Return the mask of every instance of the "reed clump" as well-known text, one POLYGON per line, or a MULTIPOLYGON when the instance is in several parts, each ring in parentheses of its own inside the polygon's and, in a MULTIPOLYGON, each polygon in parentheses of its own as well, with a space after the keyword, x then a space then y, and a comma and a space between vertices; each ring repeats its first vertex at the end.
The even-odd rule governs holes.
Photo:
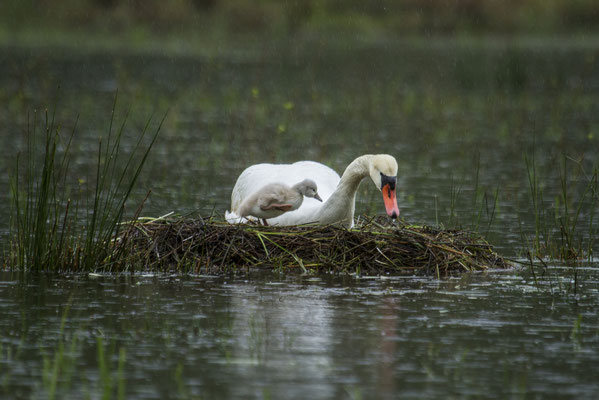
MULTIPOLYGON (((126 151, 122 146, 127 119, 127 115, 117 129, 115 119, 117 98, 116 93, 105 140, 99 139, 95 160, 94 173, 88 183, 76 190, 69 168, 72 156, 70 151, 77 124, 71 133, 65 136, 54 118, 56 110, 50 114, 46 111, 43 129, 39 129, 40 122, 35 112, 32 125, 27 127, 24 154, 18 153, 11 179, 11 208, 9 249, 0 261, 0 267, 36 272, 45 271, 90 271, 120 256, 112 247, 115 237, 119 237, 122 231, 125 209, 138 178, 160 131, 164 118, 160 122, 154 132, 150 133, 151 117, 147 122, 140 133, 126 151)), ((140 205, 134 215, 135 220, 141 211, 140 205)))
POLYGON ((381 217, 363 219, 353 230, 332 226, 309 225, 281 227, 250 224, 232 225, 213 217, 192 219, 180 217, 171 219, 139 220, 132 224, 114 244, 122 253, 128 255, 120 260, 131 267, 155 270, 175 270, 197 273, 223 273, 235 268, 296 270, 300 272, 334 272, 374 275, 384 274, 446 276, 464 272, 482 271, 491 268, 507 268, 511 265, 500 257, 486 241, 474 233, 460 230, 446 230, 423 226, 413 226, 402 223, 394 223, 381 217))

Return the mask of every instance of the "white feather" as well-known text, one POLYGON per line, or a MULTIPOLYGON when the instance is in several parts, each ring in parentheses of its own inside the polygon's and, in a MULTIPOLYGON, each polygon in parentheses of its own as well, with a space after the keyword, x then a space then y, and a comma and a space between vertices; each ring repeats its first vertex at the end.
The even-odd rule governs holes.
POLYGON ((319 194, 323 201, 322 203, 312 198, 305 198, 302 204, 297 210, 285 213, 278 217, 267 220, 270 225, 295 225, 316 222, 324 224, 339 223, 349 227, 353 226, 353 218, 355 203, 355 195, 360 182, 364 177, 371 176, 375 185, 380 184, 380 171, 390 176, 395 176, 397 172, 397 163, 393 157, 386 155, 366 155, 357 158, 347 167, 342 179, 336 171, 322 164, 312 161, 301 161, 291 164, 256 164, 245 169, 238 178, 231 195, 231 212, 226 211, 226 218, 228 222, 235 223, 244 222, 235 212, 245 199, 263 186, 269 183, 283 182, 287 184, 294 183, 307 179, 311 179, 316 182, 319 194))
MULTIPOLYGON (((317 183, 318 192, 324 203, 335 190, 340 180, 339 175, 332 169, 322 164, 311 161, 300 161, 292 164, 257 164, 249 167, 241 173, 233 190, 231 198, 231 209, 235 212, 244 200, 258 189, 266 184, 280 182, 295 183, 307 179, 312 179, 317 183)), ((268 224, 290 225, 306 223, 306 219, 315 213, 323 203, 311 198, 304 198, 302 205, 296 210, 268 220, 268 224)))

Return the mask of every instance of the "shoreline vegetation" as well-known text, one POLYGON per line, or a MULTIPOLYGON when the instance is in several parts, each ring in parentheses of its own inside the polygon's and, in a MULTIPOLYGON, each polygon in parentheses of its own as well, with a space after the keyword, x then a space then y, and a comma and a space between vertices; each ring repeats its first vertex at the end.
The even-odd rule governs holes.
POLYGON ((53 0, 41 2, 25 2, 18 0, 4 0, 0 6, 0 24, 14 30, 40 27, 80 32, 89 31, 118 33, 135 32, 139 36, 149 33, 164 34, 198 32, 217 32, 222 36, 245 36, 250 34, 283 36, 309 32, 353 32, 357 33, 384 32, 393 34, 454 35, 465 33, 528 34, 573 33, 591 30, 599 25, 599 4, 593 0, 534 0, 512 1, 436 0, 298 0, 291 1, 265 0, 258 2, 248 2, 244 0, 177 0, 166 2, 158 0, 53 0))
POLYGON ((302 0, 288 1, 266 0, 257 3, 240 0, 180 0, 165 2, 154 0, 103 0, 24 2, 17 0, 6 0, 0 4, 0 46, 7 47, 16 45, 26 48, 76 48, 88 51, 126 51, 130 52, 211 56, 225 52, 233 52, 242 55, 255 55, 258 48, 286 48, 290 46, 310 46, 342 47, 381 44, 406 43, 414 46, 438 44, 525 47, 553 47, 565 44, 593 48, 599 47, 599 4, 591 0, 555 0, 495 1, 483 2, 468 0, 410 0, 399 2, 388 0, 376 1, 302 0))
POLYGON ((102 54, 107 53, 146 56, 169 56, 212 59, 222 56, 239 60, 256 60, 264 56, 263 52, 288 53, 293 49, 294 54, 308 54, 316 48, 320 51, 333 50, 338 51, 380 48, 394 48, 423 49, 435 47, 462 49, 494 49, 498 51, 511 51, 535 49, 549 51, 566 48, 592 51, 599 49, 599 31, 595 33, 539 35, 535 34, 488 34, 476 35, 469 33, 455 36, 439 35, 424 36, 415 34, 397 36, 385 34, 381 35, 364 35, 348 33, 341 33, 332 40, 324 34, 310 34, 292 37, 272 38, 266 47, 262 36, 241 38, 232 37, 222 38, 193 32, 183 40, 181 34, 165 35, 149 34, 141 38, 131 32, 121 35, 112 33, 82 32, 73 32, 61 30, 52 30, 41 32, 35 29, 25 29, 18 32, 8 31, 0 25, 0 48, 17 49, 34 52, 40 56, 48 52, 76 50, 78 54, 102 54))

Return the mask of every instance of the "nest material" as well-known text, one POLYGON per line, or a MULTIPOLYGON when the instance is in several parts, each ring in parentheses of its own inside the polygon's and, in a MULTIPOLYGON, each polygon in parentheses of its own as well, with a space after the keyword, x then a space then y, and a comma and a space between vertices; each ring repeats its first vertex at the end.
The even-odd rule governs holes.
POLYGON ((368 219, 352 229, 315 225, 276 227, 247 224, 233 225, 214 219, 180 219, 139 222, 133 223, 117 242, 122 254, 126 254, 127 264, 143 269, 160 270, 182 270, 200 273, 220 273, 240 268, 289 269, 305 272, 311 271, 360 273, 369 275, 390 274, 394 275, 413 274, 443 276, 464 272, 479 271, 491 268, 509 268, 509 264, 494 252, 491 245, 477 235, 467 231, 438 229, 425 226, 411 226, 400 223, 393 224, 387 219, 380 218, 368 219))

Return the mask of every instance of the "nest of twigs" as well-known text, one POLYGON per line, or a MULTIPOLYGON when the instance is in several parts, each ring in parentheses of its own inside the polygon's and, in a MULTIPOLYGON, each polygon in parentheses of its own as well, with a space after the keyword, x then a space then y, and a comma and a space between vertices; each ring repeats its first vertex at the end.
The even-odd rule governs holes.
POLYGON ((128 265, 147 270, 181 270, 198 273, 219 273, 241 269, 282 269, 303 272, 335 272, 358 273, 370 275, 389 274, 416 274, 436 276, 445 276, 463 272, 479 271, 491 268, 506 268, 511 266, 493 251, 492 246, 479 236, 467 231, 438 229, 425 226, 412 226, 401 223, 395 223, 383 218, 365 219, 351 230, 334 226, 318 226, 314 225, 277 227, 248 224, 232 225, 214 218, 202 219, 177 218, 168 220, 139 221, 132 224, 117 242, 128 265))

